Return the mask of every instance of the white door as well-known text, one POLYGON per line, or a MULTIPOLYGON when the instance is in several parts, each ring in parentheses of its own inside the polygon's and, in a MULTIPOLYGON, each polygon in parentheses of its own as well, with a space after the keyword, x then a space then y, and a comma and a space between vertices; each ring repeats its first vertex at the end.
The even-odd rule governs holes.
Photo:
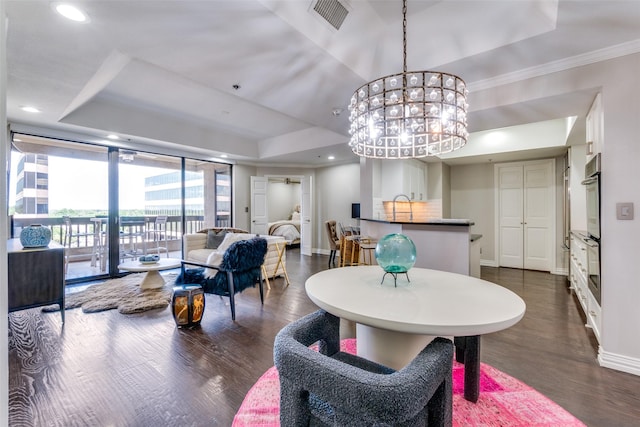
POLYGON ((499 167, 498 174, 498 183, 499 193, 498 206, 500 258, 499 261, 500 266, 518 268, 523 268, 523 178, 522 180, 523 172, 522 166, 499 167))
POLYGON ((312 176, 306 176, 302 178, 301 187, 302 192, 301 217, 301 222, 300 226, 301 230, 301 254, 303 255, 312 256, 312 223, 311 219, 312 215, 312 176))
POLYGON ((497 206, 499 257, 499 266, 547 271, 552 271, 554 252, 553 248, 555 200, 555 190, 553 176, 554 164, 553 160, 526 162, 515 164, 496 165, 497 171, 497 206))
POLYGON ((525 164, 524 169, 524 267, 526 269, 552 271, 552 251, 554 236, 552 232, 554 216, 554 207, 553 162, 548 161, 541 163, 525 164))
POLYGON ((265 177, 259 177, 251 176, 251 233, 256 234, 266 235, 268 231, 267 229, 268 217, 267 192, 268 179, 265 177))

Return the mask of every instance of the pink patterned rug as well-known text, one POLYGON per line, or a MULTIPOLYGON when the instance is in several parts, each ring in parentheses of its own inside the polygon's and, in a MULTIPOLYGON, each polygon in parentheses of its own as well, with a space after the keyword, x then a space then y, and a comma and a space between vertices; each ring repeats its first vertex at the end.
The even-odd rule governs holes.
MULTIPOLYGON (((481 364, 480 388, 481 392, 477 403, 468 402, 463 398, 464 366, 454 361, 453 372, 453 426, 470 427, 476 426, 489 427, 572 427, 585 425, 561 407, 525 384, 486 364, 481 364)), ((279 381, 277 369, 273 367, 266 371, 248 392, 234 419, 233 426, 238 427, 250 426, 271 427, 279 426, 279 381)), ((348 339, 342 341, 342 350, 356 354, 356 339, 348 339)))

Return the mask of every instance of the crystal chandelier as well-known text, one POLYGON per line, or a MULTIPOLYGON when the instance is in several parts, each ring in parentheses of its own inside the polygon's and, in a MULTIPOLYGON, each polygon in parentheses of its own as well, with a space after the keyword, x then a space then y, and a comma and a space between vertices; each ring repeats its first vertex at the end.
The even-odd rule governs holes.
POLYGON ((378 78, 360 87, 354 92, 349 105, 350 134, 351 138, 349 144, 354 153, 362 157, 385 159, 396 159, 415 158, 447 153, 463 147, 467 141, 467 99, 468 92, 464 81, 458 76, 448 73, 429 71, 407 71, 406 15, 407 11, 406 0, 403 0, 403 72, 378 78))

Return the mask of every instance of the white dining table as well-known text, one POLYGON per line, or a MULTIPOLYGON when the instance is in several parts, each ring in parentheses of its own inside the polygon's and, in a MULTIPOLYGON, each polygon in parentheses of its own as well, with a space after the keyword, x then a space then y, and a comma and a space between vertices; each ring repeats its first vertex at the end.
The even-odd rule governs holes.
POLYGON ((390 275, 382 282, 384 272, 380 266, 354 266, 326 270, 310 276, 305 283, 307 295, 319 307, 336 316, 356 323, 357 355, 399 370, 407 364, 436 336, 455 337, 457 360, 465 363, 465 399, 476 402, 479 392, 480 336, 505 329, 517 323, 524 315, 526 308, 524 301, 515 293, 499 285, 466 275, 422 268, 411 268, 407 275, 398 275, 396 285, 390 275))

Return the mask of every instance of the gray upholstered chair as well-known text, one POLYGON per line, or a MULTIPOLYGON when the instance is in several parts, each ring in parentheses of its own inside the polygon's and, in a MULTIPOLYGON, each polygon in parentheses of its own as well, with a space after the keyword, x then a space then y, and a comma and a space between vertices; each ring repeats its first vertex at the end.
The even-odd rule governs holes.
POLYGON ((280 420, 282 426, 305 426, 316 424, 338 426, 450 426, 452 422, 452 371, 453 345, 451 341, 443 338, 436 338, 411 362, 399 372, 354 355, 339 351, 339 318, 320 309, 283 328, 275 337, 274 360, 279 373, 281 391, 280 400, 280 420), (319 341, 319 352, 308 347, 319 341))
POLYGON ((337 232, 337 225, 335 220, 330 220, 325 222, 325 226, 330 247, 329 268, 333 265, 335 268, 335 260, 336 254, 340 249, 340 239, 337 232))

